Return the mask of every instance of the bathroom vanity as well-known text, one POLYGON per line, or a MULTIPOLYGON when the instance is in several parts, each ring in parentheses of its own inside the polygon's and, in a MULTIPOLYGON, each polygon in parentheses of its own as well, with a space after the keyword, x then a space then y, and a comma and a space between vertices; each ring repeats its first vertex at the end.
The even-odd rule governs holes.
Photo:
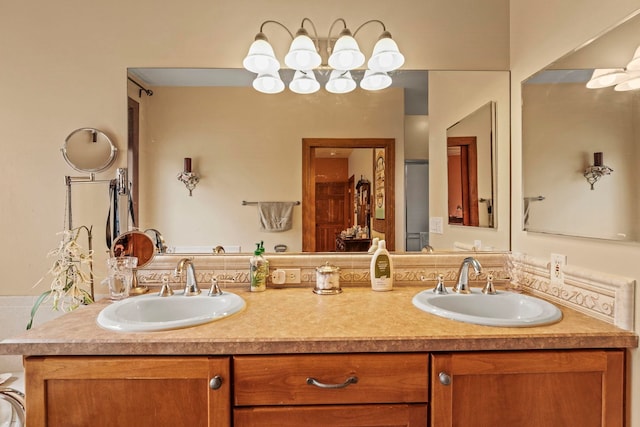
POLYGON ((625 426, 626 351, 638 345, 637 335, 563 307, 563 319, 554 325, 526 328, 504 328, 480 326, 445 319, 417 310, 410 299, 425 287, 396 286, 392 292, 376 293, 365 287, 346 287, 341 295, 321 296, 303 288, 268 290, 260 294, 236 290, 247 302, 246 310, 228 318, 191 328, 151 333, 121 333, 100 329, 95 318, 107 302, 95 303, 0 344, 1 353, 26 355, 27 418, 30 426, 84 425, 287 426, 379 426, 528 425, 625 426))

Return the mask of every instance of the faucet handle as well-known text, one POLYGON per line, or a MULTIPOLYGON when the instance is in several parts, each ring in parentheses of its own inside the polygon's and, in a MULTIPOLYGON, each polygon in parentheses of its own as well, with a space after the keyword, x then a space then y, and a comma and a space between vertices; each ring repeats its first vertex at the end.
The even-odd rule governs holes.
POLYGON ((433 291, 436 294, 447 294, 448 292, 444 283, 444 278, 443 274, 438 274, 437 283, 433 291))
POLYGON ((207 296, 219 296, 223 294, 223 293, 218 284, 218 281, 215 277, 210 280, 212 284, 207 296))
POLYGON ((160 291, 158 294, 159 296, 164 297, 170 296, 174 294, 174 293, 169 284, 169 279, 167 275, 162 276, 162 286, 160 291))
POLYGON ((496 292, 493 282, 493 278, 494 280, 493 274, 488 274, 487 277, 487 282, 485 286, 482 290, 483 295, 484 294, 493 295, 497 294, 497 290, 496 292))

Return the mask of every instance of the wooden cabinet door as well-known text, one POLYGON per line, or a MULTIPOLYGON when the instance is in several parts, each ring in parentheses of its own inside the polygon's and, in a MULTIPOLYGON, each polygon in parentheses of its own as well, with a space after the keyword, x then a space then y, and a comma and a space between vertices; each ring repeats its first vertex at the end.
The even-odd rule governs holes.
POLYGON ((427 404, 393 404, 391 405, 329 405, 307 406, 238 408, 234 410, 234 427, 265 427, 269 426, 278 427, 324 427, 328 426, 337 427, 425 427, 427 422, 427 404))
POLYGON ((140 427, 183 426, 187 427, 206 426, 230 426, 230 391, 229 358, 185 357, 97 357, 28 357, 25 362, 26 382, 27 425, 31 427, 42 426, 54 427, 58 426, 71 427, 131 426, 140 427), (220 377, 220 382, 210 387, 211 378, 220 377))
POLYGON ((441 354, 432 355, 431 376, 431 427, 484 427, 488 426, 535 427, 545 426, 614 427, 624 426, 625 372, 625 354, 623 350, 589 350, 581 351, 486 352, 441 354))

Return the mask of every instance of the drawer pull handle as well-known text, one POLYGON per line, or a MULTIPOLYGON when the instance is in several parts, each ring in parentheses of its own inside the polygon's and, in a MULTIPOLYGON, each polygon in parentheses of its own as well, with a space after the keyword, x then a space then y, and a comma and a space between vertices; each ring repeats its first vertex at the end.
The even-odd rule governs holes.
POLYGON ((352 376, 347 378, 345 382, 340 384, 327 384, 320 382, 314 378, 310 377, 306 379, 306 383, 320 388, 331 389, 339 389, 347 387, 351 384, 355 384, 358 382, 358 378, 356 376, 352 376))

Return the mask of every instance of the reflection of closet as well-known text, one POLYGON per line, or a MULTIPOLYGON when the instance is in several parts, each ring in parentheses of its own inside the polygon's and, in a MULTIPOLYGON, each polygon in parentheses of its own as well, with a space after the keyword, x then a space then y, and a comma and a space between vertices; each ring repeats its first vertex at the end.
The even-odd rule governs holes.
POLYGON ((371 183, 362 177, 361 178, 356 185, 355 198, 355 210, 356 224, 367 230, 367 238, 370 238, 371 220, 370 222, 371 214, 371 205, 370 201, 371 197, 371 183))

